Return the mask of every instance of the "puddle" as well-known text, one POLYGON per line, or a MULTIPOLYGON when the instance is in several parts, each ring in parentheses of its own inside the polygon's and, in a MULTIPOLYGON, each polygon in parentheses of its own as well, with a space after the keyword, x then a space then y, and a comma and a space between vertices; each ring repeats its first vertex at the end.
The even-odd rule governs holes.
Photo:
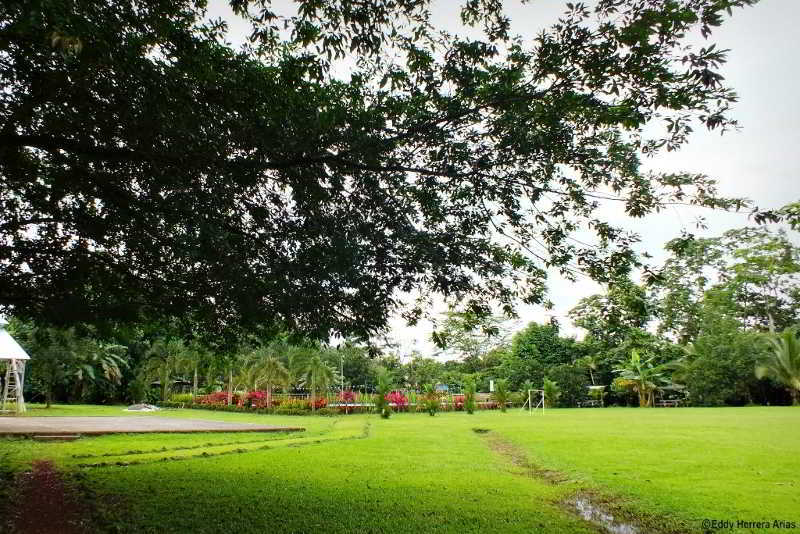
POLYGON ((602 527, 607 531, 613 534, 640 534, 639 529, 634 525, 615 520, 614 516, 596 506, 588 499, 584 497, 579 497, 570 503, 581 518, 602 527))

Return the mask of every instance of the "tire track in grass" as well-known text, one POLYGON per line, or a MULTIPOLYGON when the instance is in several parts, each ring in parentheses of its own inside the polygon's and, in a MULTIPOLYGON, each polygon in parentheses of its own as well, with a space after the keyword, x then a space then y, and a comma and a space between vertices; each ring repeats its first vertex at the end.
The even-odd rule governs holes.
POLYGON ((556 470, 547 469, 531 462, 525 450, 488 429, 474 428, 473 432, 478 433, 490 449, 517 468, 510 471, 516 475, 531 478, 551 485, 576 484, 576 490, 566 492, 568 496, 552 503, 571 515, 576 516, 599 531, 612 534, 684 534, 691 531, 686 522, 654 515, 634 512, 618 497, 580 485, 580 481, 572 479, 566 474, 556 470))
POLYGON ((103 462, 78 463, 76 466, 81 468, 122 467, 168 461, 176 461, 220 456, 225 455, 277 449, 291 447, 300 447, 314 445, 329 442, 356 439, 364 439, 368 437, 370 425, 368 421, 361 427, 356 420, 332 429, 327 437, 301 437, 253 442, 244 447, 239 443, 230 443, 209 447, 194 447, 190 449, 182 448, 148 453, 123 454, 105 457, 103 462), (135 459, 129 460, 132 455, 135 459), (198 454, 199 449, 203 450, 198 454))
MULTIPOLYGON (((123 452, 111 452, 100 454, 74 454, 69 458, 77 460, 113 457, 163 453, 175 451, 185 451, 205 448, 238 445, 245 445, 259 443, 280 441, 292 439, 296 439, 298 432, 289 432, 284 437, 268 438, 267 437, 255 440, 221 442, 213 443, 211 442, 198 445, 170 447, 165 447, 143 450, 131 450, 123 452)), ((273 435, 276 433, 269 433, 273 435)))

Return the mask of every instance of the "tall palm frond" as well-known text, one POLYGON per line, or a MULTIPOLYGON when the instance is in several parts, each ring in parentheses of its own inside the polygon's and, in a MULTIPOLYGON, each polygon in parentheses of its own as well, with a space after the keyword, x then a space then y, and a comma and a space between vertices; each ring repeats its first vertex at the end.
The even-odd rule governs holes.
POLYGON ((161 388, 161 399, 166 402, 170 390, 172 377, 177 370, 181 358, 185 350, 185 346, 180 339, 172 338, 159 338, 152 343, 146 354, 147 359, 144 365, 143 371, 148 380, 158 380, 161 388))
POLYGON ((333 368, 323 361, 319 354, 314 354, 310 359, 305 369, 306 384, 311 386, 310 388, 312 399, 312 409, 316 400, 316 393, 326 389, 334 381, 336 374, 333 368))
POLYGON ((766 336, 770 347, 769 353, 760 360, 756 366, 755 371, 756 377, 760 379, 768 377, 782 384, 788 388, 792 396, 793 404, 800 405, 800 341, 792 329, 787 328, 779 334, 771 333, 766 336))

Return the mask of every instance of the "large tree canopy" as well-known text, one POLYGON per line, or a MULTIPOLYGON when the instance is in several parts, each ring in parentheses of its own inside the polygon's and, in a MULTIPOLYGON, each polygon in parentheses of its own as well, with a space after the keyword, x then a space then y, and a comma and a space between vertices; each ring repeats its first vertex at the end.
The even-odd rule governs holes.
MULTIPOLYGON (((323 337, 335 332, 365 336, 385 326, 402 293, 471 300, 474 309, 543 300, 546 269, 583 270, 600 281, 624 275, 635 261, 635 239, 596 215, 600 202, 616 202, 629 216, 640 217, 672 201, 732 209, 747 203, 718 197, 713 181, 702 175, 648 175, 640 169, 641 158, 681 147, 693 126, 726 129, 735 123, 726 113, 735 96, 718 73, 726 53, 710 44, 693 50, 684 43, 691 33, 707 37, 731 10, 754 0, 600 0, 591 8, 566 3, 564 16, 530 40, 512 36, 500 0, 463 0, 460 16, 470 38, 434 30, 427 0, 372 2, 295 0, 294 12, 282 16, 269 0, 232 0, 233 11, 253 24, 251 43, 238 51, 225 43, 225 24, 205 19, 205 2, 185 0, 8 0, 0 7, 0 306, 6 312, 56 322, 132 321, 147 317, 188 317, 220 330, 270 324, 323 337), (571 236, 578 228, 595 232, 595 244, 571 236), (352 69, 342 76, 342 58, 352 69)), ((410 320, 419 317, 419 306, 405 308, 410 320)))

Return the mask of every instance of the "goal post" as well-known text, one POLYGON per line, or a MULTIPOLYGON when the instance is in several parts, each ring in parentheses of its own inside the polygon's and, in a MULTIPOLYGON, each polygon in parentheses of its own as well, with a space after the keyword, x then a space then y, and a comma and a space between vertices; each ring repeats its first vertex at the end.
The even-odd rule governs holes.
POLYGON ((545 394, 543 389, 529 389, 527 392, 527 399, 522 407, 523 412, 527 408, 531 416, 535 410, 536 412, 540 407, 544 415, 545 403, 545 394), (534 402, 536 403, 534 407, 534 402))

